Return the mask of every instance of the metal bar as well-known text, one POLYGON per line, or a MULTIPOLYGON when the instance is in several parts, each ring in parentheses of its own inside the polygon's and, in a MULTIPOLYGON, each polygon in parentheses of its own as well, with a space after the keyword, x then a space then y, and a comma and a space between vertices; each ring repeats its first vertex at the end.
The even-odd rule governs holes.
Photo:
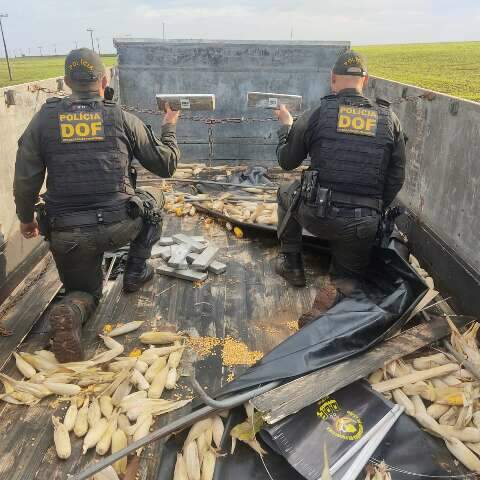
POLYGON ((0 27, 5 53, 6 61, 8 69, 9 77, 10 81, 13 81, 12 77, 9 59, 8 52, 5 39, 2 22, 1 18, 4 18, 9 16, 6 14, 2 14, 4 15, 0 15, 0 27))
POLYGON ((266 186, 248 185, 244 185, 226 182, 219 182, 197 179, 184 179, 168 178, 166 179, 162 179, 162 181, 171 182, 194 183, 199 183, 211 185, 229 186, 233 186, 239 188, 252 188, 266 190, 277 190, 279 186, 266 186))
MULTIPOLYGON (((94 474, 99 472, 108 466, 111 465, 123 457, 150 443, 181 430, 210 415, 215 411, 238 406, 265 392, 269 389, 274 388, 273 385, 278 386, 279 382, 273 382, 263 386, 258 387, 220 401, 216 401, 207 396, 201 388, 202 394, 207 397, 209 402, 213 402, 217 405, 221 405, 220 408, 207 405, 176 420, 160 428, 137 441, 132 443, 125 448, 87 467, 79 473, 70 477, 70 480, 86 480, 94 474)), ((197 380, 193 379, 194 383, 197 380)))

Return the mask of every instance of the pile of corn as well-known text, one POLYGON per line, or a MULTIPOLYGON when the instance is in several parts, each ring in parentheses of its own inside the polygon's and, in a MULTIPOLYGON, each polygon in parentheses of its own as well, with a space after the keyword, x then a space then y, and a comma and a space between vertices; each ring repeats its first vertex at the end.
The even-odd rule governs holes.
MULTIPOLYGON (((427 356, 390 362, 385 368, 373 373, 369 378, 373 388, 404 407, 406 413, 414 418, 428 432, 443 439, 448 449, 461 463, 472 471, 480 472, 480 387, 476 378, 459 364, 453 356, 441 351, 427 356)), ((462 335, 448 317, 447 319, 452 330, 451 343, 455 350, 464 358, 477 367, 480 367, 480 351, 476 338, 480 323, 475 323, 462 335)))
MULTIPOLYGON (((71 434, 83 441, 83 453, 95 448, 97 455, 105 455, 110 451, 115 452, 127 446, 129 442, 138 440, 147 435, 156 417, 184 407, 192 399, 176 400, 161 399, 165 391, 175 389, 179 376, 178 369, 185 347, 184 336, 175 333, 150 331, 138 336, 141 343, 151 345, 137 356, 122 356, 125 347, 112 337, 135 331, 143 322, 137 320, 112 329, 108 335, 100 335, 107 350, 86 361, 59 364, 52 352, 45 350, 37 351, 33 354, 24 352, 14 353, 17 368, 25 379, 20 381, 0 373, 0 379, 6 391, 0 395, 0 400, 17 405, 34 405, 44 398, 57 395, 59 401, 68 401, 70 405, 63 418, 52 417, 55 448, 59 458, 66 459, 71 455, 71 434)), ((114 475, 126 473, 127 457, 117 461, 113 468, 114 475)), ((95 478, 114 478, 112 473, 107 477, 109 470, 95 478)))

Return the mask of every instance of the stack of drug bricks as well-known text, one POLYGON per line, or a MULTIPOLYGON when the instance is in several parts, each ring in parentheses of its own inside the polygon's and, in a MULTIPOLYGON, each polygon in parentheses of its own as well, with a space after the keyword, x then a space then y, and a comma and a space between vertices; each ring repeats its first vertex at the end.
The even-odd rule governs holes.
POLYGON ((180 233, 169 237, 162 237, 152 250, 152 258, 162 258, 166 263, 156 268, 157 273, 194 282, 201 282, 207 279, 209 271, 217 275, 226 272, 226 265, 214 260, 219 251, 219 248, 206 242, 204 237, 194 236, 190 236, 180 233))

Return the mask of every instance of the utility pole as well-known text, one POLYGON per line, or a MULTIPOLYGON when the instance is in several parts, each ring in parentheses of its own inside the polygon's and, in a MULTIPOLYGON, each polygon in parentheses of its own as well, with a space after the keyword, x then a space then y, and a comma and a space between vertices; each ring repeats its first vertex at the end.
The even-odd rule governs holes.
POLYGON ((290 40, 293 41, 293 26, 291 26, 291 31, 290 40))
POLYGON ((75 48, 78 49, 78 41, 73 42, 75 43, 75 48))
POLYGON ((99 39, 98 37, 96 38, 97 44, 97 51, 98 55, 102 54, 100 52, 100 46, 99 39))
POLYGON ((54 49, 54 55, 56 56, 57 55, 56 44, 53 45, 54 49))
POLYGON ((9 14, 0 14, 0 28, 2 36, 4 46, 5 54, 8 70, 10 81, 13 81, 11 71, 8 54, 2 23, 2 18, 7 18, 9 14))
POLYGON ((42 49, 44 47, 40 46, 38 47, 40 54, 40 56, 43 56, 42 49))
POLYGON ((166 38, 165 37, 165 22, 162 22, 163 38, 164 42, 166 38))
POLYGON ((86 28, 86 31, 90 32, 91 40, 92 50, 95 51, 94 45, 93 32, 94 30, 92 28, 88 28, 87 30, 86 28))

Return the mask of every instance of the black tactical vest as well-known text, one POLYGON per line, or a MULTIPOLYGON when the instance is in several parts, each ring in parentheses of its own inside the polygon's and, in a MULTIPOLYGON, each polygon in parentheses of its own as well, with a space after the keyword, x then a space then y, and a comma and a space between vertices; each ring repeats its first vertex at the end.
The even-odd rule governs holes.
POLYGON ((52 98, 41 108, 41 150, 47 171, 47 191, 45 198, 48 214, 71 211, 88 210, 89 205, 97 209, 104 204, 110 207, 124 203, 125 199, 134 194, 128 173, 131 156, 129 152, 129 141, 124 129, 123 115, 120 107, 113 102, 92 100, 78 100, 52 98))
POLYGON ((390 108, 387 104, 372 103, 366 98, 359 95, 347 96, 328 95, 322 99, 316 130, 312 134, 309 149, 311 160, 311 168, 319 171, 319 185, 334 191, 382 199, 386 173, 394 145, 394 125, 390 108))

